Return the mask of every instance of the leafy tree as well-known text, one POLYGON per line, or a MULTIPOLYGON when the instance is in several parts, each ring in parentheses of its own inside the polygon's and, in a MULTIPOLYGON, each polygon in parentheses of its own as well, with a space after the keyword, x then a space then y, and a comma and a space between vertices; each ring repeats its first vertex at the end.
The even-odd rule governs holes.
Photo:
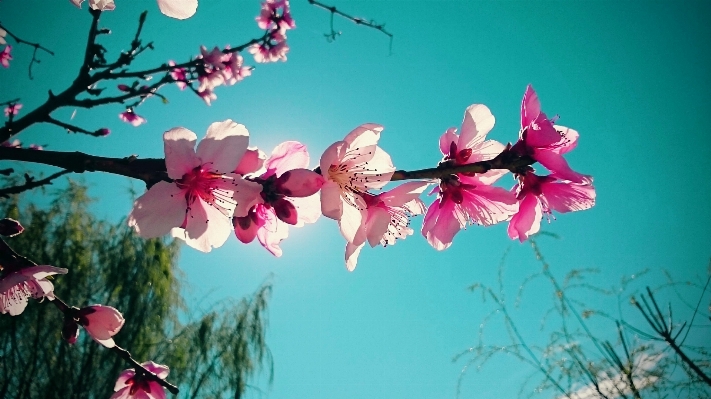
MULTIPOLYGON (((150 359, 171 366, 169 379, 180 384, 180 398, 227 397, 241 398, 248 389, 247 382, 264 366, 271 368, 271 359, 265 340, 267 305, 272 286, 267 282, 251 296, 240 301, 222 303, 195 321, 190 321, 181 296, 180 272, 177 268, 178 243, 162 239, 145 240, 136 236, 122 221, 115 225, 98 219, 89 212, 90 199, 83 184, 71 183, 68 188, 57 193, 46 210, 34 205, 20 207, 16 197, 0 205, 2 214, 21 221, 25 228, 24 233, 6 240, 19 253, 30 255, 35 262, 70 269, 66 275, 54 276, 55 294, 69 304, 81 307, 97 303, 113 306, 123 312, 127 322, 115 337, 117 344, 127 347, 139 362, 150 359)), ((61 339, 62 315, 48 300, 41 303, 31 301, 24 313, 17 317, 3 316, 0 320, 0 397, 9 399, 34 398, 108 398, 118 373, 131 366, 111 351, 95 343, 84 331, 74 345, 61 339)))

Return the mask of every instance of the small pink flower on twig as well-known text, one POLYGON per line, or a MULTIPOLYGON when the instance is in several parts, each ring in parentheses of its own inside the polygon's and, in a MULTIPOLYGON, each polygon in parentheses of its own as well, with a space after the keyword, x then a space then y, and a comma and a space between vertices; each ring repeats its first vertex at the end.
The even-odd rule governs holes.
POLYGON ((66 274, 69 270, 50 266, 42 265, 13 270, 9 268, 0 271, 0 313, 8 313, 12 316, 21 314, 27 306, 28 298, 32 297, 36 299, 46 298, 49 300, 54 300, 53 285, 46 277, 51 275, 60 274, 66 274))
POLYGON ((44 150, 43 146, 35 144, 30 144, 28 148, 29 149, 33 150, 42 151, 44 150))
POLYGON ((0 63, 3 67, 8 68, 9 68, 9 61, 13 59, 12 55, 10 53, 12 49, 12 46, 8 45, 7 45, 0 54, 0 63))
POLYGON ((7 33, 4 29, 0 28, 0 45, 3 45, 7 44, 6 40, 5 38, 7 33))
MULTIPOLYGON (((166 399, 164 388, 159 383, 149 378, 141 372, 137 373, 133 368, 122 371, 116 382, 114 389, 115 393, 109 399, 166 399)), ((165 379, 169 373, 169 367, 149 361, 141 364, 141 366, 161 379, 165 379)))
POLYGON ((125 111, 119 114, 119 118, 123 121, 128 123, 136 127, 146 122, 146 119, 134 113, 132 109, 130 108, 125 111))
POLYGON ((7 141, 0 143, 0 146, 10 148, 21 148, 21 142, 17 139, 16 139, 12 141, 13 142, 7 141))
POLYGON ((20 109, 22 109, 23 105, 19 103, 14 103, 9 105, 4 109, 4 113, 7 118, 11 115, 13 115, 13 116, 18 114, 20 109))
MULTIPOLYGON (((170 74, 171 78, 175 81, 177 86, 180 90, 184 90, 187 86, 187 79, 186 72, 185 68, 174 68, 170 70, 170 74)), ((176 65, 174 61, 170 60, 168 63, 169 66, 174 66, 176 65)))
POLYGON ((114 347, 115 343, 112 337, 120 331, 125 322, 121 313, 113 307, 100 305, 92 305, 81 309, 75 308, 70 308, 65 311, 65 319, 62 331, 63 338, 70 343, 75 343, 79 333, 77 326, 81 325, 93 339, 102 345, 108 348, 114 347))

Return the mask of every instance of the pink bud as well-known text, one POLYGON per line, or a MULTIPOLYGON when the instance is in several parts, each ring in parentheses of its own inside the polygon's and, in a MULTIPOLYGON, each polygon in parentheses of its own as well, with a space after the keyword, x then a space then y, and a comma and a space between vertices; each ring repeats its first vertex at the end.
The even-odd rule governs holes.
POLYGON ((24 227, 17 221, 13 219, 9 218, 5 218, 0 220, 0 235, 8 237, 12 237, 20 234, 24 231, 24 227))
POLYGON ((122 327, 125 321, 121 313, 116 309, 109 306, 93 305, 80 309, 77 313, 78 322, 83 326, 93 339, 108 348, 114 347, 115 343, 111 337, 118 333, 122 327))
POLYGON ((279 219, 288 224, 294 225, 298 222, 298 218, 297 211, 293 204, 289 201, 283 198, 279 198, 274 204, 273 207, 276 215, 279 219))
POLYGON ((324 178, 320 175, 308 169, 293 169, 282 174, 276 181, 277 190, 282 194, 292 197, 308 197, 318 192, 325 182, 324 178))
POLYGON ((126 92, 130 92, 131 90, 132 89, 128 86, 124 84, 120 84, 116 87, 121 91, 126 92))
POLYGON ((106 128, 102 128, 98 130, 97 130, 95 134, 96 134, 103 137, 107 136, 111 133, 110 129, 106 128))

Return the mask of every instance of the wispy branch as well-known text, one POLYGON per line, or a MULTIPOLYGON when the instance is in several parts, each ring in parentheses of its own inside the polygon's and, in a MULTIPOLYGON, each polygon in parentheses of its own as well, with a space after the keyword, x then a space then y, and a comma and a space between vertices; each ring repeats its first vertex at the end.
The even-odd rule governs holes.
MULTIPOLYGON (((0 189, 0 198, 6 198, 10 195, 17 194, 39 187, 52 184, 53 180, 71 172, 70 170, 64 170, 53 174, 43 179, 36 180, 28 174, 24 174, 25 182, 26 183, 19 185, 0 189)), ((30 150, 36 152, 36 150, 30 150)))
POLYGON ((38 43, 29 42, 17 36, 10 31, 0 22, 0 28, 6 31, 8 35, 14 39, 18 44, 23 44, 28 45, 34 48, 33 54, 28 69, 29 79, 33 79, 32 71, 32 67, 34 63, 42 63, 37 57, 37 53, 39 49, 46 52, 53 56, 56 55, 52 51, 42 46, 38 43))
POLYGON ((392 44, 394 36, 389 32, 385 30, 385 24, 379 24, 372 20, 366 20, 362 18, 352 16, 341 11, 334 6, 330 6, 315 0, 308 0, 309 4, 326 10, 330 12, 330 26, 331 32, 323 35, 330 41, 335 40, 342 32, 334 30, 334 16, 337 15, 353 22, 358 25, 360 25, 377 30, 389 37, 389 51, 392 55, 392 44))

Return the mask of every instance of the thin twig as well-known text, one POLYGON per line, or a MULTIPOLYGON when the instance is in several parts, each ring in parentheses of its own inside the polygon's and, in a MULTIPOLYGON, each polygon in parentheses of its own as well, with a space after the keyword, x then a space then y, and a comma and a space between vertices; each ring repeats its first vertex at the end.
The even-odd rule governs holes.
MULTIPOLYGON (((0 189, 0 198, 6 198, 10 195, 17 194, 39 187, 52 184, 53 180, 71 172, 70 170, 62 170, 64 171, 57 172, 43 179, 38 180, 34 180, 30 175, 25 174, 25 178, 26 182, 20 185, 0 189)), ((36 150, 30 150, 28 151, 40 152, 36 150)))
POLYGON ((30 46, 34 48, 32 58, 28 67, 28 71, 29 79, 32 80, 33 78, 32 71, 32 67, 34 63, 41 63, 41 61, 36 57, 38 50, 42 50, 48 53, 53 56, 56 55, 52 51, 42 46, 38 43, 29 42, 20 38, 8 30, 5 26, 0 23, 0 27, 11 37, 19 44, 25 44, 30 46))
POLYGON ((394 35, 385 30, 385 25, 376 23, 371 20, 369 21, 359 17, 354 17, 339 10, 334 6, 330 6, 315 0, 307 0, 310 4, 331 12, 330 25, 331 32, 324 35, 329 41, 335 40, 337 36, 341 34, 340 32, 336 32, 333 25, 334 15, 340 16, 353 22, 358 25, 360 25, 377 30, 389 37, 389 53, 392 54, 392 46, 394 35))

